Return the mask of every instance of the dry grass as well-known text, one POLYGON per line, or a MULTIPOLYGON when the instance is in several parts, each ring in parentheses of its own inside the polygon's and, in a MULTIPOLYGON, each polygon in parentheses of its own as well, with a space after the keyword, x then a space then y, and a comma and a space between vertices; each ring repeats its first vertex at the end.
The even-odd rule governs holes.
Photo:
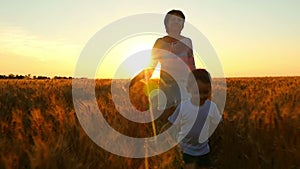
MULTIPOLYGON (((135 168, 175 168, 180 168, 182 164, 178 148, 174 148, 163 154, 145 159, 134 159, 117 156, 104 150, 91 141, 80 126, 73 107, 72 96, 72 80, 0 80, 0 168, 135 168)), ((261 168, 296 169, 300 168, 300 87, 300 77, 279 77, 277 78, 245 78, 227 79, 227 98, 225 110, 223 116, 223 120, 211 138, 212 158, 215 168, 229 169, 242 168, 256 169, 261 168)), ((110 93, 111 80, 97 80, 96 85, 96 95, 98 104, 101 111, 109 124, 121 133, 135 137, 145 137, 153 135, 152 124, 148 123, 144 124, 134 123, 121 116, 115 108, 110 93)), ((154 122, 158 131, 172 112, 172 107, 154 122)), ((148 99, 140 98, 132 102, 141 100, 145 103, 148 99)), ((140 104, 141 108, 145 108, 145 104, 140 104)))

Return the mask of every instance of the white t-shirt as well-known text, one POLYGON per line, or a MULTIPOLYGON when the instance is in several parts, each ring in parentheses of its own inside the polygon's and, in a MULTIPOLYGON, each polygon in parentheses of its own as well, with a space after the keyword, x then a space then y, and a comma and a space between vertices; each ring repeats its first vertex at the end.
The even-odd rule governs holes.
POLYGON ((213 133, 209 133, 211 129, 216 127, 219 123, 221 119, 221 115, 215 103, 209 100, 205 101, 204 105, 199 107, 194 105, 188 100, 182 102, 175 111, 168 119, 172 124, 180 126, 180 130, 178 134, 178 140, 182 149, 184 153, 191 155, 197 156, 202 155, 209 153, 209 149, 208 140, 209 136, 213 133))

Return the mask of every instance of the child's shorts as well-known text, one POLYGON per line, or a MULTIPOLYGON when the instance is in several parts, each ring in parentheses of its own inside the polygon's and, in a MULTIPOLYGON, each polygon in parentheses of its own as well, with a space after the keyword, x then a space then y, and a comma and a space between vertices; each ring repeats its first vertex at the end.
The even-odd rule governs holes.
POLYGON ((183 159, 186 165, 187 164, 192 163, 196 163, 198 167, 211 167, 211 162, 209 157, 209 153, 204 155, 198 156, 194 156, 187 154, 183 153, 183 159))

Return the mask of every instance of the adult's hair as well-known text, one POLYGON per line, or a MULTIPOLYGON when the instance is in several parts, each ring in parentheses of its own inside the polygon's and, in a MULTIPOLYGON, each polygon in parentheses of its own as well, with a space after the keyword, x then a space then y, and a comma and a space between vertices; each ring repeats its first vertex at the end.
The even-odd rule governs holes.
POLYGON ((164 19, 164 24, 167 31, 168 32, 167 28, 167 24, 169 20, 171 15, 173 15, 179 17, 183 19, 184 22, 185 20, 185 16, 182 11, 173 9, 174 10, 169 11, 166 15, 164 19))

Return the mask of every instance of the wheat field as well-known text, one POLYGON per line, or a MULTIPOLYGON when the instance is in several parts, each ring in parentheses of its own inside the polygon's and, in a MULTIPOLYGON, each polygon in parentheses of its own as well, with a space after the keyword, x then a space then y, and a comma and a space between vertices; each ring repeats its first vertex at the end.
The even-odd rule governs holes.
MULTIPOLYGON (((175 147, 164 153, 156 156, 145 158, 128 158, 115 155, 98 146, 86 135, 77 118, 72 99, 72 79, 22 80, 7 80, 0 80, 0 168, 86 168, 118 168, 140 169, 145 168, 174 169, 181 168, 183 164, 179 148, 175 147)), ((300 77, 263 77, 259 78, 227 78, 227 97, 222 121, 210 139, 211 150, 211 157, 214 168, 227 169, 300 169, 300 77)), ((153 123, 140 124, 131 122, 120 115, 114 105, 110 90, 111 80, 96 80, 95 92, 98 105, 107 122, 116 130, 126 135, 134 137, 148 137, 153 135, 153 123)), ((175 110, 171 108, 164 112, 162 116, 155 120, 155 130, 159 131, 169 115, 175 110)), ((141 102, 140 106, 146 106, 147 98, 142 96, 131 100, 133 102, 141 102)), ((141 93, 140 88, 137 87, 134 92, 141 93)), ((122 108, 127 109, 125 104, 122 108)), ((128 147, 128 152, 132 148, 128 147)))

